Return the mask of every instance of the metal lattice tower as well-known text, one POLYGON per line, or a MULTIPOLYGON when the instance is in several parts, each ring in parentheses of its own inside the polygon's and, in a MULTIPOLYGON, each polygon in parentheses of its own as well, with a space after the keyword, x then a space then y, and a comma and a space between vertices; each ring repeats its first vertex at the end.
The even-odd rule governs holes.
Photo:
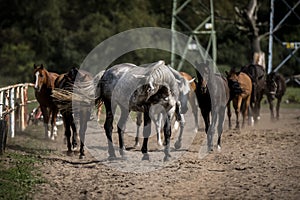
MULTIPOLYGON (((274 6, 275 0, 271 0, 271 4, 270 23, 270 27, 269 46, 268 65, 268 72, 269 74, 272 70, 272 59, 273 53, 272 55, 273 43, 273 38, 278 42, 290 50, 290 52, 288 56, 273 70, 275 72, 279 70, 292 56, 295 56, 295 54, 298 50, 300 47, 300 43, 299 41, 285 42, 281 41, 280 39, 276 37, 275 33, 290 15, 293 13, 298 19, 300 22, 300 18, 298 14, 298 13, 295 12, 295 10, 300 3, 300 1, 299 1, 292 7, 284 0, 280 0, 287 6, 285 7, 289 8, 289 12, 284 16, 278 24, 274 27, 273 21, 274 15, 274 6)), ((296 57, 298 61, 300 60, 296 57)))
MULTIPOLYGON (((210 13, 198 26, 194 28, 190 27, 189 22, 185 21, 185 20, 180 18, 179 13, 193 0, 185 0, 180 6, 177 0, 173 0, 172 22, 171 27, 172 33, 172 42, 171 66, 180 71, 184 62, 187 51, 198 51, 205 61, 208 56, 208 52, 211 52, 212 55, 210 55, 213 60, 215 65, 217 58, 217 54, 216 33, 214 27, 214 13, 213 0, 210 0, 210 13), (177 41, 176 34, 173 33, 176 31, 176 25, 177 23, 183 26, 187 30, 183 32, 189 36, 187 43, 184 47, 180 46, 177 41), (208 43, 205 52, 203 52, 202 48, 199 41, 198 36, 198 35, 202 34, 208 34, 210 35, 208 43), (180 60, 179 63, 175 63, 176 58, 174 52, 175 49, 179 50, 183 55, 180 60)), ((199 3, 203 5, 200 0, 199 3)))

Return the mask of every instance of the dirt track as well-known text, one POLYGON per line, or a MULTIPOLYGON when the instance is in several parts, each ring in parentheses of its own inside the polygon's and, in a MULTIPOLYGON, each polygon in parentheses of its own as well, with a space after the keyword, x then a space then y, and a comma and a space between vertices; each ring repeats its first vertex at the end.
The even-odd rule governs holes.
MULTIPOLYGON (((263 199, 300 199, 300 193, 300 109, 282 109, 281 120, 272 123, 269 118, 269 113, 267 109, 262 109, 262 119, 256 127, 247 127, 241 131, 233 130, 228 130, 226 123, 221 152, 216 151, 201 158, 199 152, 205 143, 205 135, 203 131, 197 133, 195 137, 187 147, 182 150, 182 154, 174 158, 167 164, 163 163, 163 168, 142 173, 131 170, 125 172, 111 166, 109 161, 95 159, 89 153, 85 160, 79 160, 77 155, 67 156, 65 152, 66 148, 60 137, 57 142, 47 142, 43 143, 44 148, 52 149, 52 153, 42 156, 43 162, 40 166, 44 176, 48 182, 37 186, 33 193, 35 199, 157 199, 263 199)), ((154 143, 151 147, 153 151, 149 153, 154 157, 159 154, 154 143)), ((133 137, 128 137, 126 142, 129 146, 134 144, 133 137)), ((128 152, 136 152, 138 156, 142 156, 140 152, 132 149, 128 152)), ((144 165, 146 161, 140 161, 140 167, 144 165)), ((112 161, 119 164, 127 161, 112 161)), ((194 121, 187 116, 187 122, 194 121)), ((21 139, 27 137, 23 135, 18 138, 21 139)), ((171 153, 176 156, 176 151, 171 153)))

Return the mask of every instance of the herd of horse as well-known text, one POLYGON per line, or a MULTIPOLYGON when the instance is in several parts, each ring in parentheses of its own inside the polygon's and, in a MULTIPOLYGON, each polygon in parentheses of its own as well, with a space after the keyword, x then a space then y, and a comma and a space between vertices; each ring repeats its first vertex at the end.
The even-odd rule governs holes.
POLYGON ((181 143, 185 121, 184 116, 189 108, 186 104, 190 103, 195 121, 195 130, 200 131, 197 103, 200 109, 205 125, 205 130, 207 137, 207 145, 208 151, 213 151, 213 138, 216 127, 218 133, 217 148, 221 149, 221 137, 223 132, 226 110, 230 128, 232 127, 231 118, 231 107, 233 106, 236 116, 236 128, 240 129, 239 117, 242 112, 242 128, 248 116, 248 124, 257 123, 260 118, 260 104, 264 94, 269 102, 272 120, 279 119, 279 113, 280 103, 286 89, 285 81, 282 75, 274 72, 267 74, 262 66, 255 64, 246 65, 239 70, 233 68, 224 76, 214 71, 207 63, 195 64, 195 78, 184 72, 179 72, 168 66, 162 61, 138 66, 128 63, 119 64, 100 72, 94 77, 88 72, 74 67, 69 71, 60 75, 47 71, 43 65, 34 65, 35 89, 35 95, 42 111, 46 138, 50 138, 54 140, 57 135, 56 118, 58 111, 62 114, 68 153, 77 148, 77 141, 80 140, 80 158, 85 157, 84 147, 87 124, 91 117, 92 107, 96 104, 99 118, 103 104, 106 112, 104 127, 107 139, 109 159, 116 159, 116 154, 112 136, 113 124, 116 108, 120 107, 121 113, 117 126, 119 142, 119 154, 126 159, 124 136, 127 121, 130 111, 137 112, 137 131, 135 141, 135 146, 139 146, 139 130, 143 120, 144 124, 143 131, 143 143, 141 149, 143 155, 142 160, 149 160, 148 147, 148 139, 151 133, 151 121, 155 122, 158 144, 162 145, 160 133, 164 132, 164 162, 170 159, 170 140, 174 122, 179 122, 180 130, 178 138, 175 144, 176 149, 181 148, 181 143), (79 136, 77 132, 75 118, 79 120, 79 136), (277 98, 276 117, 274 111, 274 98, 277 98), (76 95, 79 100, 73 101, 76 95))

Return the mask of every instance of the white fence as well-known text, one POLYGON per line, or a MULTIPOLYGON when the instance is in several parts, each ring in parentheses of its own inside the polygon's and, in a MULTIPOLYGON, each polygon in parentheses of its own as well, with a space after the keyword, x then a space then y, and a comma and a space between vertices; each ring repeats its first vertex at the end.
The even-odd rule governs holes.
POLYGON ((4 120, 8 122, 9 132, 9 133, 12 138, 15 136, 15 132, 18 131, 24 131, 27 125, 27 119, 28 115, 27 106, 28 103, 36 101, 37 100, 33 100, 29 101, 28 98, 28 87, 33 86, 35 86, 31 83, 24 83, 22 84, 18 84, 0 88, 0 120, 4 120))

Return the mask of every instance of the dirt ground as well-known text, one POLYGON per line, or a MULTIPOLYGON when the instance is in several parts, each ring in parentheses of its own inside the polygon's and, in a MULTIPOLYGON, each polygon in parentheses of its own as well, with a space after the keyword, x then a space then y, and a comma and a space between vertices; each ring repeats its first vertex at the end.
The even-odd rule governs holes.
MULTIPOLYGON (((191 114, 187 115, 187 126, 184 133, 187 139, 180 151, 171 150, 172 158, 168 163, 162 163, 163 153, 156 145, 155 137, 151 140, 150 153, 152 160, 148 161, 141 161, 142 153, 132 148, 134 141, 133 137, 125 137, 128 150, 128 161, 121 160, 111 161, 106 160, 103 156, 98 158, 93 156, 98 152, 93 150, 93 146, 87 145, 89 149, 85 160, 80 160, 77 153, 71 156, 66 154, 66 147, 62 141, 63 128, 60 128, 60 136, 56 142, 40 140, 43 148, 50 149, 50 154, 41 155, 43 162, 38 165, 47 182, 37 186, 32 193, 35 199, 300 199, 300 109, 281 109, 281 120, 275 122, 271 122, 268 109, 264 108, 261 115, 261 119, 255 127, 247 127, 241 130, 229 130, 226 122, 222 140, 222 150, 208 154, 204 153, 206 138, 203 130, 195 134, 188 134, 193 131, 193 119, 191 114), (137 157, 138 161, 131 162, 131 155, 137 157)), ((28 137, 25 135, 17 136, 17 138, 28 137)), ((95 140, 90 138, 89 141, 96 141, 96 136, 95 140)), ((201 118, 201 127, 204 127, 201 118)), ((42 126, 36 128, 43 130, 42 126)), ((98 130, 103 133, 103 129, 98 130)), ((106 148, 102 152, 106 152, 106 148)))

